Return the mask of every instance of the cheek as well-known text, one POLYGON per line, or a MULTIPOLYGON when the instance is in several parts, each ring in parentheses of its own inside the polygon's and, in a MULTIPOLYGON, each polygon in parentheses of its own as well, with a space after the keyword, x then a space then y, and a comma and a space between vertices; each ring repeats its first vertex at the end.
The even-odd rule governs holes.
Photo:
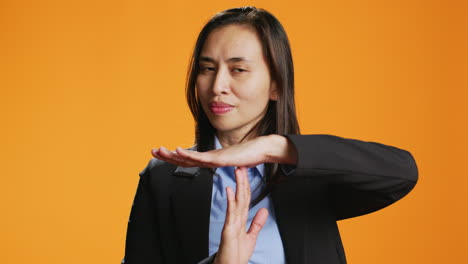
POLYGON ((251 82, 247 85, 240 86, 240 89, 242 89, 242 91, 239 95, 244 101, 248 101, 252 104, 257 105, 259 108, 268 102, 270 98, 269 93, 270 86, 269 81, 261 79, 260 80, 256 80, 251 82))
POLYGON ((200 98, 203 98, 207 93, 207 86, 208 88, 207 81, 205 79, 198 77, 195 84, 195 88, 197 93, 200 98))

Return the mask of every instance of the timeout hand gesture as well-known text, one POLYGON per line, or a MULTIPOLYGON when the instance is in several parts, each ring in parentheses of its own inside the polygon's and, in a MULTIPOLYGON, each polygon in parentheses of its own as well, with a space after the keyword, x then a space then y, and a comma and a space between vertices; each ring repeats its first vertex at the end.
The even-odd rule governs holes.
POLYGON ((266 222, 268 216, 268 212, 266 208, 260 208, 253 219, 248 231, 246 233, 246 228, 251 198, 251 193, 250 186, 247 175, 247 167, 253 167, 263 163, 297 164, 298 155, 294 146, 285 136, 274 135, 263 136, 257 137, 251 140, 239 143, 220 149, 203 152, 192 151, 179 148, 172 152, 163 147, 152 150, 152 155, 156 158, 178 166, 187 167, 201 167, 205 168, 232 167, 238 167, 235 171, 237 184, 236 193, 229 187, 226 188, 228 203, 225 223, 223 228, 221 241, 219 249, 215 259, 215 264, 246 264, 253 253, 258 235, 266 222))
POLYGON ((250 205, 251 197, 250 185, 248 181, 247 170, 244 166, 235 170, 237 184, 236 193, 229 187, 226 188, 228 203, 225 223, 223 228, 221 241, 219 249, 213 264, 247 264, 255 248, 257 238, 260 231, 266 222, 268 216, 268 212, 266 208, 262 208, 258 211, 253 219, 248 231, 246 233, 246 225, 248 218, 248 213, 250 205))

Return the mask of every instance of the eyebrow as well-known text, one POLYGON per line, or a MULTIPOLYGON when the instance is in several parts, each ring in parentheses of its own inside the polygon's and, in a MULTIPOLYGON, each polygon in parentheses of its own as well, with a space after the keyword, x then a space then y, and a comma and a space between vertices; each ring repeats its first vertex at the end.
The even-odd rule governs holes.
MULTIPOLYGON (((241 61, 246 62, 250 62, 250 60, 249 60, 244 57, 234 57, 227 59, 226 62, 237 62, 241 61)), ((209 62, 213 62, 214 64, 215 60, 213 58, 205 56, 201 56, 199 59, 200 62, 204 61, 209 62)))

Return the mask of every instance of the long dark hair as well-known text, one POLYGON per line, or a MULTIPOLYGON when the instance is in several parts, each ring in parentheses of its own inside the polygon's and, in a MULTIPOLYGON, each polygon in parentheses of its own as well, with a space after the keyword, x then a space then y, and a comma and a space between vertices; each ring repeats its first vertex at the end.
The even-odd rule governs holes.
MULTIPOLYGON (((253 133, 259 136, 273 134, 283 135, 288 134, 299 134, 300 130, 296 115, 294 96, 294 72, 292 56, 289 42, 285 30, 277 19, 270 13, 263 9, 250 6, 230 9, 215 14, 202 29, 197 39, 193 53, 190 60, 187 76, 186 89, 186 95, 189 106, 196 123, 195 132, 195 143, 197 150, 202 152, 214 149, 214 138, 216 130, 211 124, 203 110, 196 91, 196 81, 199 70, 199 57, 207 37, 213 30, 230 24, 247 25, 255 29, 262 43, 263 52, 269 68, 271 79, 276 83, 277 95, 277 101, 270 100, 264 117, 252 128, 242 140, 253 133)), ((277 164, 265 164, 264 179, 266 186, 261 195, 254 200, 253 204, 257 203, 269 193, 273 184, 280 180, 281 174, 277 164)))

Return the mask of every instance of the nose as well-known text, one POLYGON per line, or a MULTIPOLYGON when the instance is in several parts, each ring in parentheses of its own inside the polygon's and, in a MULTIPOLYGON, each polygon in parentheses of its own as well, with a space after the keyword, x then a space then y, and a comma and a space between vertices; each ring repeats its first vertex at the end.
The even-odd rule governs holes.
POLYGON ((229 92, 229 85, 230 77, 228 71, 222 68, 220 68, 217 72, 214 79, 212 88, 215 95, 219 95, 226 94, 229 92))

